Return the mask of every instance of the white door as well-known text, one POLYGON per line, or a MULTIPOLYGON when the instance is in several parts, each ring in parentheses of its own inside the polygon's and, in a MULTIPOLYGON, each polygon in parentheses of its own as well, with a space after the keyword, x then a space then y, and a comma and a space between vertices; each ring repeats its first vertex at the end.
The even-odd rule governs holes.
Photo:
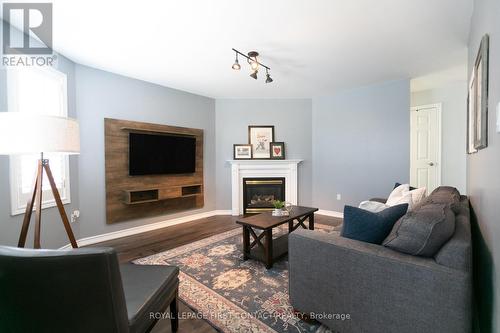
POLYGON ((432 105, 425 105, 411 108, 411 153, 410 182, 412 186, 419 187, 426 187, 428 193, 432 192, 435 188, 441 185, 441 104, 434 104, 432 105))

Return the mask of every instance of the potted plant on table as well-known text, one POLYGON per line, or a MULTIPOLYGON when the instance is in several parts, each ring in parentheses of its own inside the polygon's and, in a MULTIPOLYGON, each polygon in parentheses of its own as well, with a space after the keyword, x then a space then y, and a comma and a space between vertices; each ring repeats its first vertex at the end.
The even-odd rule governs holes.
POLYGON ((273 201, 274 209, 272 212, 272 216, 282 216, 286 215, 284 213, 285 211, 283 210, 285 206, 285 201, 275 200, 273 201))

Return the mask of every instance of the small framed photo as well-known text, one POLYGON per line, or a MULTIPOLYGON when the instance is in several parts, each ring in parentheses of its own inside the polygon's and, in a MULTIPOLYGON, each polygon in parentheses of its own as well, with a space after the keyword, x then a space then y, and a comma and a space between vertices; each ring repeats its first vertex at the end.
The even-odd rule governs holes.
POLYGON ((267 159, 271 158, 270 143, 274 141, 274 126, 270 125, 262 126, 256 126, 252 125, 248 127, 248 143, 253 145, 253 159, 267 159))
POLYGON ((271 142, 270 145, 271 155, 271 159, 285 159, 285 143, 283 142, 271 142))
POLYGON ((236 160, 248 159, 252 159, 252 145, 250 144, 234 144, 233 149, 233 158, 236 160))

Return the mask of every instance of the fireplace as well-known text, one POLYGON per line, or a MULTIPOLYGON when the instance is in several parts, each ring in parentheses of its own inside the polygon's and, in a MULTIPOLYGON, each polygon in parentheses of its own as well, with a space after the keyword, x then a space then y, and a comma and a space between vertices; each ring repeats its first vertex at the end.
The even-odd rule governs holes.
POLYGON ((271 210, 274 208, 273 201, 277 200, 284 201, 285 199, 285 178, 243 178, 243 214, 253 214, 271 210))

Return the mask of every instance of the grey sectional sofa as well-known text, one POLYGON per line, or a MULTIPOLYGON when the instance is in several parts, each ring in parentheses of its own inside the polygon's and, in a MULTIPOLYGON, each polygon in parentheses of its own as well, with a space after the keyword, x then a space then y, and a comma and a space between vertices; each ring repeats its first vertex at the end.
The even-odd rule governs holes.
POLYGON ((449 332, 458 333, 471 331, 471 320, 472 276, 470 219, 468 199, 464 196, 456 197, 448 187, 442 187, 434 191, 422 204, 455 202, 455 232, 433 258, 418 257, 394 251, 381 245, 370 244, 341 237, 333 233, 329 234, 306 230, 298 230, 290 235, 289 244, 290 301, 294 309, 312 316, 335 331, 342 333, 353 332, 444 333, 449 332))

